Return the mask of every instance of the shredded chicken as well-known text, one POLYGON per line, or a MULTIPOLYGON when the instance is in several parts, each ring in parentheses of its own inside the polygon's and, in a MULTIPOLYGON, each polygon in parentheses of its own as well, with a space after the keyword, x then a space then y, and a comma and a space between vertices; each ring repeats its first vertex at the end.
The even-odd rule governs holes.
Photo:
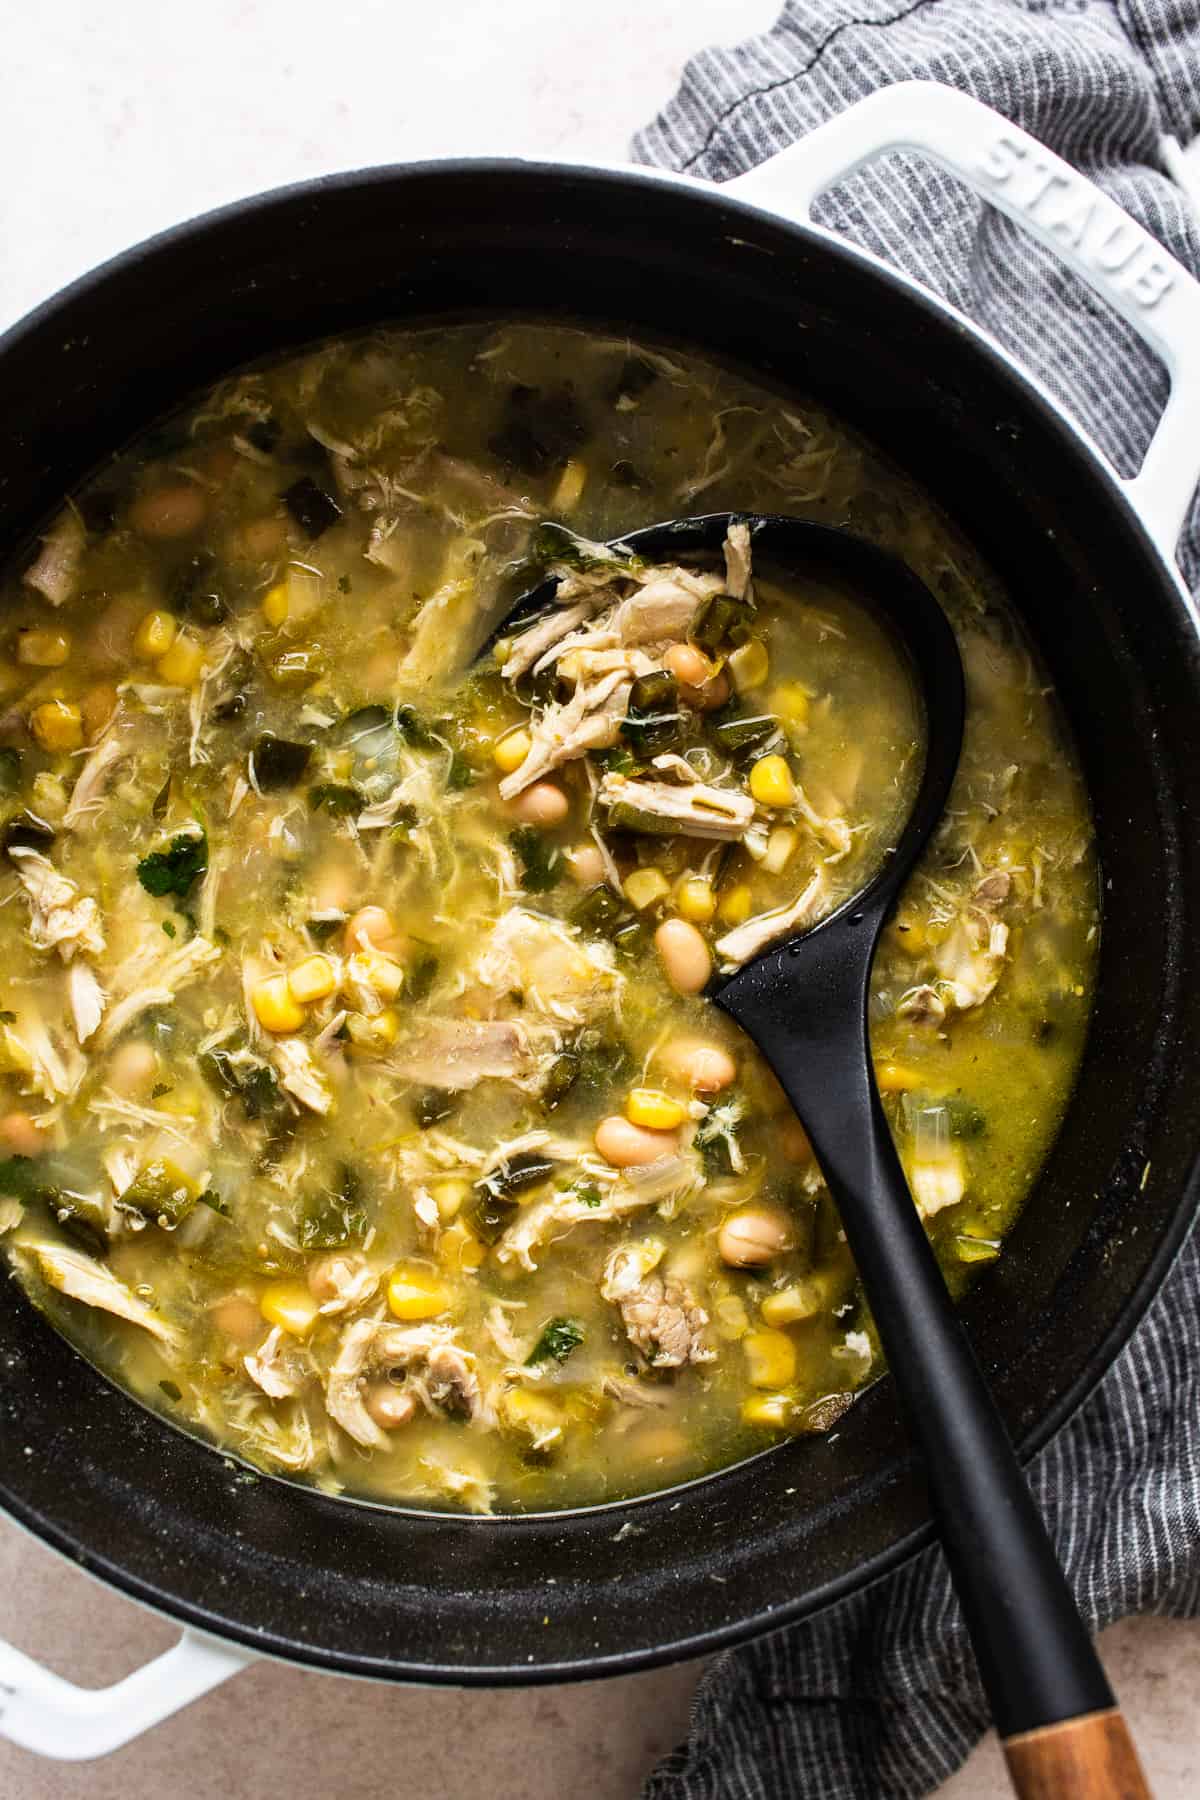
POLYGON ((630 779, 618 773, 608 771, 602 778, 599 794, 600 803, 609 807, 630 807, 650 821, 658 821, 682 835, 724 841, 735 841, 744 837, 754 819, 755 804, 750 796, 737 790, 720 788, 695 780, 690 785, 678 786, 663 782, 630 779))
POLYGON ((909 1170, 909 1184, 919 1211, 923 1217, 929 1217, 946 1208, 957 1204, 963 1199, 966 1188, 966 1175, 961 1154, 956 1145, 950 1144, 941 1148, 934 1156, 915 1155, 909 1170))
POLYGON ((101 1263, 82 1252, 50 1242, 25 1244, 22 1248, 47 1284, 69 1297, 140 1326, 165 1345, 175 1346, 179 1335, 160 1315, 128 1288, 101 1263))
POLYGON ((385 1449, 389 1442, 387 1434, 371 1419, 362 1396, 362 1380, 374 1342, 380 1331, 378 1321, 364 1318, 347 1326, 328 1376, 325 1389, 325 1405, 330 1416, 357 1444, 368 1449, 385 1449))
POLYGON ((475 981, 501 998, 519 991, 525 1012, 534 1011, 565 1024, 579 1024, 619 992, 623 979, 616 967, 615 955, 609 943, 584 939, 576 929, 516 905, 501 916, 475 966, 475 981))
POLYGON ((819 909, 826 890, 826 878, 822 869, 818 868, 794 903, 755 916, 718 939, 715 946, 723 967, 732 968, 741 966, 770 944, 785 935, 811 926, 819 916, 819 909))
POLYGON ((77 1040, 82 1045, 92 1037, 100 1025, 105 1005, 105 994, 96 975, 90 965, 76 960, 70 966, 67 973, 68 994, 77 1040))
POLYGON ((500 797, 509 801, 554 769, 593 750, 612 747, 627 709, 630 682, 618 671, 592 684, 580 684, 567 703, 549 705, 533 723, 530 749, 519 767, 500 781, 500 797))
POLYGON ((598 1203, 570 1189, 555 1192, 522 1208, 518 1216, 500 1240, 495 1253, 501 1263, 515 1262, 530 1272, 537 1267, 532 1252, 561 1237, 581 1223, 604 1224, 654 1205, 668 1206, 696 1187, 700 1177, 695 1159, 681 1156, 660 1158, 655 1162, 625 1171, 598 1203))
POLYGON ((508 656, 500 672, 505 681, 514 681, 529 670, 549 651, 593 613, 595 603, 589 598, 572 605, 558 607, 537 621, 512 640, 508 656))
POLYGON ((57 949, 64 962, 70 962, 76 951, 96 956, 104 951, 105 942, 96 901, 90 897, 80 897, 76 884, 60 874, 42 853, 27 847, 13 846, 8 853, 29 899, 31 912, 30 937, 35 948, 43 950, 57 949))
POLYGON ((946 1017, 946 1006, 934 987, 926 983, 906 990, 896 1005, 897 1015, 917 1024, 940 1024, 946 1017))
POLYGON ((527 1028, 515 1021, 423 1018, 417 1032, 393 1052, 388 1065, 406 1081, 456 1091, 469 1089, 486 1079, 520 1079, 530 1074, 537 1065, 527 1028))
POLYGON ((607 1374, 601 1381, 601 1391, 620 1405, 632 1409, 650 1409, 666 1407, 669 1403, 670 1397, 667 1392, 637 1381, 607 1374))
POLYGON ((281 1328, 275 1327, 256 1351, 244 1357, 243 1365, 247 1373, 269 1398, 278 1399, 293 1397, 301 1391, 308 1378, 308 1371, 299 1365, 289 1352, 281 1328))
POLYGON ((749 524, 744 521, 738 521, 730 525, 724 542, 725 576, 725 589, 734 598, 742 600, 751 598, 751 541, 749 524))
POLYGON ((996 909, 1009 900, 1012 880, 1007 870, 995 870, 984 875, 975 887, 970 901, 962 908, 945 938, 933 951, 933 961, 939 980, 939 993, 944 1003, 965 1011, 981 1004, 994 990, 1003 971, 1009 939, 1008 926, 995 916, 996 909))
POLYGON ((356 1251, 339 1250, 330 1253, 324 1258, 321 1266, 324 1285, 334 1287, 334 1295, 320 1303, 319 1310, 323 1316, 332 1316, 357 1309, 373 1297, 379 1287, 379 1274, 370 1267, 365 1256, 356 1251))
POLYGON ((326 1078, 317 1065, 310 1046, 298 1037, 283 1037, 275 1043, 272 1054, 282 1087, 308 1110, 321 1115, 328 1113, 332 1104, 332 1094, 326 1078))
POLYGON ((69 831, 77 830, 101 808, 105 793, 117 766, 129 752, 128 742, 111 727, 84 763, 77 778, 62 820, 63 828, 69 831))
POLYGON ((169 1005, 180 990, 197 979, 221 958, 219 947, 198 935, 184 945, 160 955, 155 953, 154 945, 144 947, 116 970, 110 992, 114 999, 97 1034, 97 1043, 101 1048, 113 1043, 133 1020, 151 1007, 169 1005))

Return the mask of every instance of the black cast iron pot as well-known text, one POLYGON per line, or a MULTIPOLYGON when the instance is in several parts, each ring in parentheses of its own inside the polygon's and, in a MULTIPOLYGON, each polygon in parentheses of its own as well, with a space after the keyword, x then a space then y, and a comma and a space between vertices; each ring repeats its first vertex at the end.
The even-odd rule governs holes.
MULTIPOLYGON (((1023 158, 1055 161, 1007 123, 950 90, 897 88, 878 96, 729 191, 646 173, 509 163, 441 163, 334 178, 234 206, 153 240, 72 287, 0 341, 0 552, 17 545, 101 457, 166 409, 246 360, 377 321, 525 311, 681 339, 778 387, 817 396, 921 480, 998 570, 1050 668, 1080 746, 1095 813, 1105 898, 1098 1001, 1077 1090, 1057 1144, 1005 1254, 967 1300, 969 1331, 1023 1451, 1041 1446, 1108 1366, 1163 1276, 1191 1216, 1200 1130, 1200 837, 1200 670, 1196 618, 1168 555, 1200 457, 1174 403, 1132 498, 1056 407, 983 338, 913 284, 828 234, 770 211, 881 147, 921 143, 1019 217, 1023 158)), ((830 1440, 801 1440, 660 1497, 572 1514, 488 1519, 438 1516, 337 1502, 269 1478, 253 1481, 110 1386, 8 1285, 0 1297, 0 1498, 17 1521, 126 1593, 223 1639, 326 1669, 401 1680, 519 1684, 631 1670, 705 1651, 807 1614, 894 1567, 929 1538, 925 1497, 886 1380, 867 1392, 830 1440)), ((1200 346, 1200 289, 1127 219, 1136 252, 1122 274, 1103 276, 1084 242, 1075 265, 1169 351, 1186 330, 1200 346)), ((1182 350, 1175 384, 1200 417, 1200 388, 1182 350)))

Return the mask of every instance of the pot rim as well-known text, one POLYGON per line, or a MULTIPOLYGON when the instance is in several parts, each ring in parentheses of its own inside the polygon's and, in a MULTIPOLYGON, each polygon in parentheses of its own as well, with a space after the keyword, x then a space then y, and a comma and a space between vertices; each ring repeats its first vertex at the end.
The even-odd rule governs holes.
MULTIPOLYGON (((1164 556, 1113 469, 1058 399, 1006 350, 929 289, 834 231, 792 218, 695 177, 632 165, 498 157, 440 158, 339 171, 248 195, 166 227, 74 279, 0 333, 0 360, 19 354, 25 341, 121 275, 224 224, 263 216, 273 208, 312 196, 476 176, 509 180, 570 178, 603 188, 661 188, 734 216, 749 215, 832 259, 865 270, 894 298, 908 303, 998 368, 1038 425, 1103 483, 1106 498, 1155 574, 1166 574, 1175 630, 1199 645, 1197 610, 1176 563, 1164 556)), ((725 1649, 823 1610, 890 1573, 937 1540, 931 1519, 844 1573, 776 1607, 648 1647, 557 1662, 440 1665, 337 1651, 237 1623, 135 1574, 85 1545, 10 1488, 0 1472, 0 1504, 16 1523, 100 1580, 153 1611, 275 1659, 336 1673, 433 1686, 532 1686, 631 1673, 725 1649)), ((1200 1193, 1200 1144, 1196 1145, 1170 1224, 1108 1330, 1091 1352, 1090 1364, 1021 1438, 1016 1448, 1024 1464, 1044 1448, 1103 1379, 1141 1320, 1185 1242, 1200 1193)), ((461 1528, 492 1528, 528 1520, 570 1519, 628 1508, 659 1508, 690 1488, 715 1487, 745 1463, 631 1500, 553 1513, 480 1517, 440 1513, 461 1528)), ((266 1475, 294 1494, 301 1484, 266 1475)), ((407 1515, 432 1516, 418 1508, 386 1508, 407 1515)), ((155 1414, 156 1423, 173 1430, 170 1422, 155 1414)), ((125 1403, 138 1404, 117 1387, 125 1403)))

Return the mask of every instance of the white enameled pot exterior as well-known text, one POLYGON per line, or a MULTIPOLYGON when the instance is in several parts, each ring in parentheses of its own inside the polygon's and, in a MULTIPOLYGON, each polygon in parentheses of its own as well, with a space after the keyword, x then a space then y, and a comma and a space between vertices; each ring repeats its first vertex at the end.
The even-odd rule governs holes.
MULTIPOLYGON (((906 150, 927 154, 1047 245, 1130 323, 1162 359, 1171 381, 1169 398, 1140 471, 1130 479, 1121 478, 1045 389, 1002 348, 946 304, 942 310, 953 329, 972 331, 1071 425, 1082 453, 1103 463, 1116 499, 1132 507, 1195 617, 1197 612, 1175 564, 1179 537, 1200 476, 1200 285, 1159 243, 1092 183, 1011 122, 969 97, 939 84, 911 82, 881 90, 749 173, 725 185, 721 193, 820 233, 810 216, 813 204, 834 183, 889 151, 906 150)), ((85 1760, 115 1751, 255 1660, 252 1652, 188 1629, 168 1652, 108 1689, 84 1689, 61 1679, 11 1647, 0 1643, 0 1734, 27 1749, 60 1760, 85 1760)), ((928 291, 865 251, 856 252, 907 284, 928 303, 928 291)), ((661 181, 707 192, 708 184, 664 174, 661 181)))

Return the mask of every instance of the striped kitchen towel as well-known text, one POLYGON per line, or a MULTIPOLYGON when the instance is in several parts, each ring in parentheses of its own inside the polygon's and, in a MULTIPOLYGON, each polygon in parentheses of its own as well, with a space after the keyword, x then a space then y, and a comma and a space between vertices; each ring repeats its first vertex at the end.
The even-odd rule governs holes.
MULTIPOLYGON (((679 92, 633 143, 637 159, 721 181, 753 167, 878 86, 918 77, 943 81, 991 105, 1077 165, 1200 275, 1200 221, 1167 169, 1181 167, 1174 149, 1200 136, 1200 0, 789 0, 771 31, 733 47, 704 50, 687 65, 679 92)), ((839 1800, 926 1795, 956 1769, 989 1721, 942 1553, 931 1550, 876 1587, 799 1626, 718 1658, 700 1682, 688 1741, 651 1776, 644 1800, 777 1800, 800 1795, 839 1800)), ((1128 1613, 1200 1614, 1200 1235, 1194 1232, 1155 1303, 1103 1384, 1035 1462, 1030 1478, 1086 1616, 1098 1628, 1128 1613)), ((1121 319, 1094 304, 1060 263, 932 164, 905 156, 860 173, 820 200, 817 218, 896 263, 976 319, 1037 372, 1126 474, 1138 467, 1165 397, 1164 372, 1121 319)), ((1200 598, 1200 502, 1179 547, 1185 576, 1200 598)))

